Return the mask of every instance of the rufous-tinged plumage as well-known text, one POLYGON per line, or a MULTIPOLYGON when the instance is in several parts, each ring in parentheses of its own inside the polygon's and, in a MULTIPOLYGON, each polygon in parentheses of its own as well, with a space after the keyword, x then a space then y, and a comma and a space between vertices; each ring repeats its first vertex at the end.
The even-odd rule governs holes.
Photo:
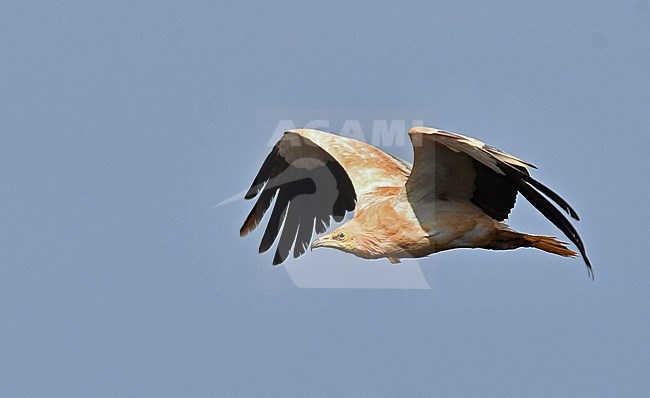
POLYGON ((427 127, 415 127, 408 132, 414 149, 413 166, 361 141, 311 129, 298 129, 287 131, 268 155, 245 197, 258 199, 240 230, 240 235, 245 236, 258 226, 275 198, 274 205, 259 248, 263 253, 277 242, 273 264, 283 263, 292 251, 294 258, 304 254, 308 247, 314 231, 318 234, 324 233, 332 220, 341 222, 346 213, 354 211, 354 217, 342 226, 312 242, 311 248, 331 247, 368 259, 386 258, 395 264, 404 258, 423 257, 433 253, 456 248, 480 248, 498 250, 532 247, 563 256, 578 256, 564 244, 553 237, 520 233, 513 230, 504 222, 514 205, 519 192, 576 245, 593 279, 593 273, 582 240, 569 221, 551 201, 578 221, 577 213, 557 194, 530 176, 528 171, 533 165, 472 138, 427 127))

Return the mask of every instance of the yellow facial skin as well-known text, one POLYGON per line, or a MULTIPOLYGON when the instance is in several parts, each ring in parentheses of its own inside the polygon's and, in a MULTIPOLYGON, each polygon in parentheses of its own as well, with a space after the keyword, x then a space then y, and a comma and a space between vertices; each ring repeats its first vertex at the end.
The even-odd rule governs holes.
POLYGON ((316 240, 312 242, 311 247, 312 250, 316 248, 325 247, 333 248, 347 252, 352 253, 356 250, 356 243, 354 237, 351 233, 344 228, 340 228, 331 233, 316 240))

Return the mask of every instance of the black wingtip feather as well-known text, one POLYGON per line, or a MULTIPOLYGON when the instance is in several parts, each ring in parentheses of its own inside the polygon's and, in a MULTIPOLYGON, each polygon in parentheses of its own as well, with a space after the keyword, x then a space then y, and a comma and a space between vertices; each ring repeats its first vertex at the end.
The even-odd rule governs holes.
POLYGON ((260 244, 259 253, 266 252, 272 245, 279 233, 282 224, 286 216, 289 202, 289 199, 286 191, 281 190, 276 201, 273 211, 269 220, 260 244))
POLYGON ((245 195, 244 198, 247 200, 253 199, 262 189, 264 184, 259 185, 251 186, 245 195))
POLYGON ((270 206, 271 203, 277 192, 278 188, 272 188, 274 189, 264 190, 247 217, 240 230, 240 235, 241 237, 245 236, 257 227, 259 223, 270 206))
POLYGON ((272 264, 274 265, 272 266, 276 266, 284 262, 286 258, 282 258, 278 250, 276 250, 273 260, 272 264))
POLYGON ((550 202, 545 198, 517 173, 507 167, 504 171, 516 182, 518 189, 527 200, 550 221, 565 234, 568 239, 575 244, 579 251, 588 270, 589 274, 593 280, 593 272, 591 264, 587 257, 585 248, 581 238, 576 230, 565 216, 550 202))
POLYGON ((296 258, 305 253, 310 242, 312 234, 313 234, 315 217, 312 215, 306 217, 301 221, 296 235, 296 239, 294 247, 293 257, 296 258))
POLYGON ((565 200, 552 190, 540 182, 536 180, 523 168, 511 167, 513 169, 518 173, 520 177, 529 183, 548 197, 556 203, 574 219, 579 221, 580 219, 577 213, 565 200))

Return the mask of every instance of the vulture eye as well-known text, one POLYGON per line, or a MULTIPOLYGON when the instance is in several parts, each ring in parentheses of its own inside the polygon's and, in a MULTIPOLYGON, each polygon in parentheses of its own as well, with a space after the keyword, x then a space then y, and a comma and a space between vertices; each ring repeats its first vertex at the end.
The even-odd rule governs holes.
POLYGON ((344 239, 346 235, 344 235, 346 234, 342 232, 338 234, 338 238, 340 239, 344 239))

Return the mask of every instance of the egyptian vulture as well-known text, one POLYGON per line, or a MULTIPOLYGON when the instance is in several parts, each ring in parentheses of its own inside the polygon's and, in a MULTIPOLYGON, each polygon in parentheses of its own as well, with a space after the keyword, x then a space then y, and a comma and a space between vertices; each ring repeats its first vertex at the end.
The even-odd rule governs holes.
POLYGON ((239 232, 242 237, 255 230, 275 198, 275 203, 259 247, 259 253, 267 251, 277 240, 277 247, 273 261, 274 266, 284 262, 293 250, 294 259, 306 252, 314 231, 321 235, 329 227, 330 219, 340 223, 348 212, 354 211, 354 217, 338 228, 311 243, 311 248, 330 247, 367 259, 387 258, 392 263, 399 263, 401 258, 417 258, 453 248, 476 248, 503 250, 530 247, 567 257, 579 255, 553 237, 515 232, 504 222, 514 205, 519 192, 573 243, 581 254, 591 278, 593 274, 583 243, 575 228, 549 199, 578 221, 578 215, 560 196, 530 176, 528 169, 535 166, 473 138, 428 127, 414 127, 408 132, 414 151, 414 161, 412 165, 359 140, 312 129, 296 129, 285 132, 265 160, 246 195, 246 199, 259 197, 239 232))

